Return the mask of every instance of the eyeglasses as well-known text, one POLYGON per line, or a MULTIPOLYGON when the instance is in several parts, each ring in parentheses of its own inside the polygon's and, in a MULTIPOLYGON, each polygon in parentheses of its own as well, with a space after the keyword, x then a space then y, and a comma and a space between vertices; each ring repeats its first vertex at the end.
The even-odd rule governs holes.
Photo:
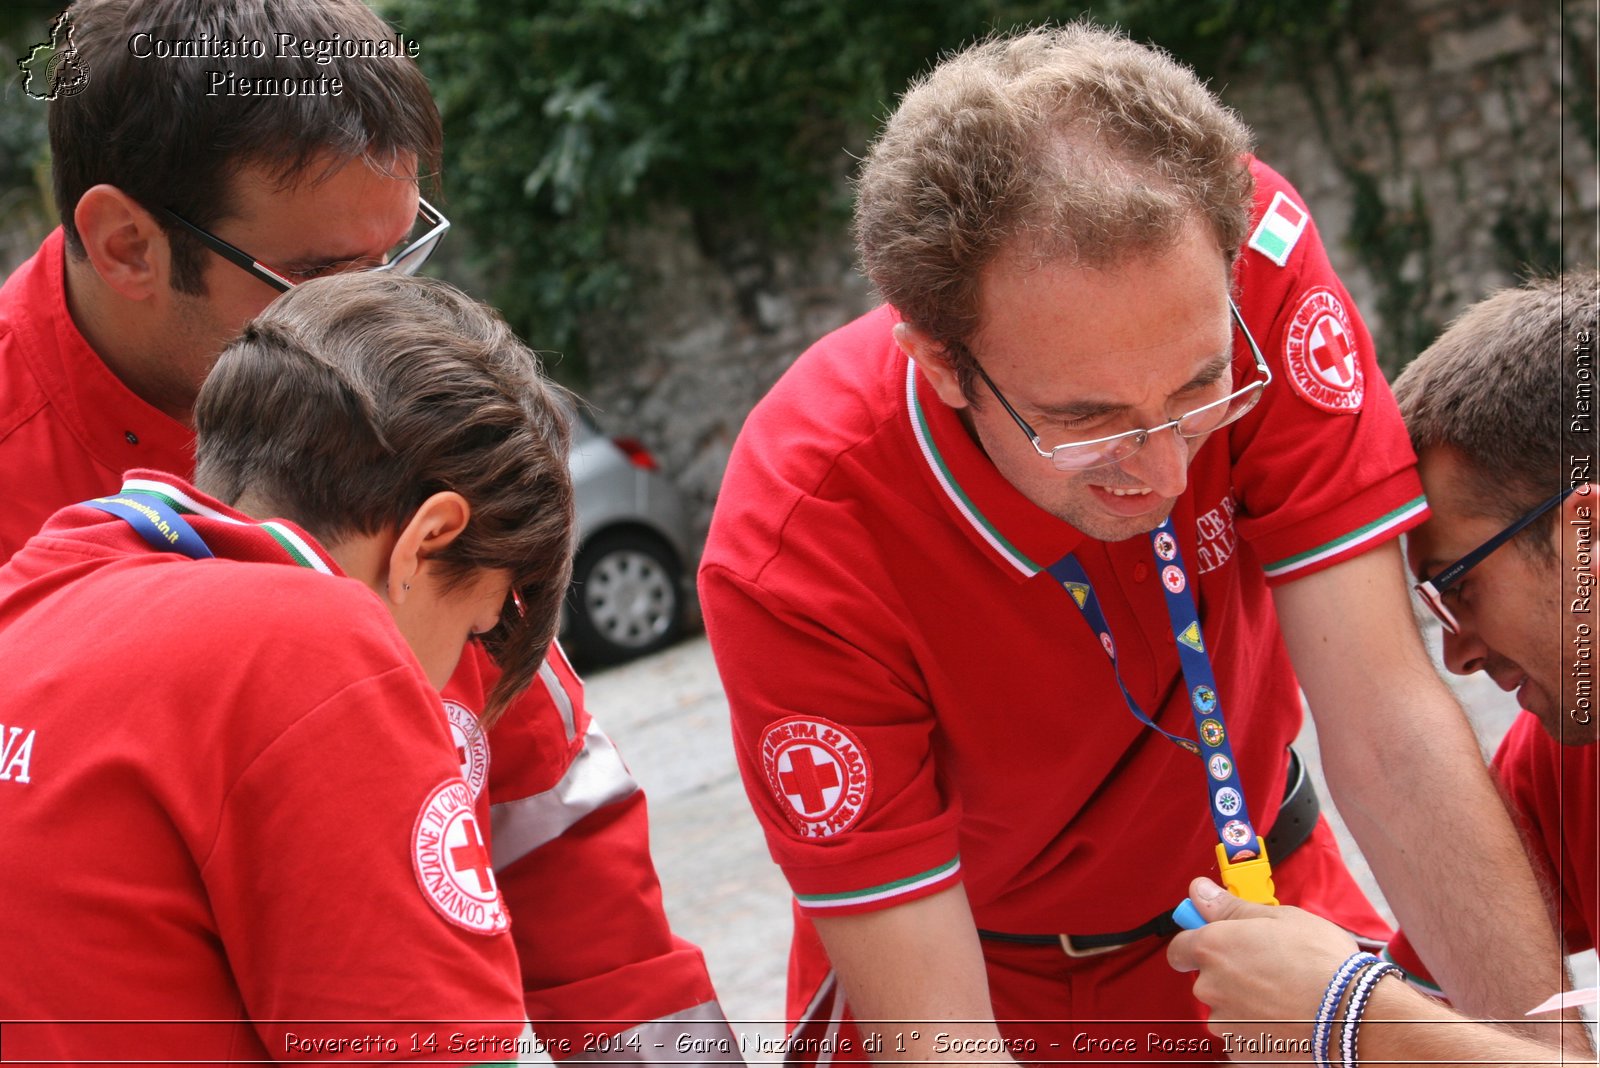
MULTIPOLYGON (((393 271, 407 276, 415 274, 429 257, 451 224, 442 214, 424 199, 418 198, 418 224, 413 225, 413 232, 421 225, 424 231, 418 237, 400 246, 382 264, 360 269, 370 271, 393 271)), ((160 216, 180 226, 218 254, 278 291, 285 292, 321 273, 294 280, 262 264, 253 256, 189 221, 172 210, 163 207, 155 209, 160 216)))
POLYGON ((1170 421, 1151 428, 1136 429, 1105 437, 1078 442, 1069 442, 1047 449, 1043 447, 1039 436, 1006 399, 980 365, 976 371, 1011 417, 1026 434, 1038 455, 1049 460, 1056 469, 1064 471, 1083 471, 1126 460, 1144 446, 1151 436, 1170 428, 1181 438, 1190 439, 1202 437, 1237 421, 1257 404, 1272 376, 1263 356, 1234 302, 1229 298, 1230 314, 1250 347, 1261 379, 1231 393, 1225 397, 1192 410, 1170 421))
POLYGON ((1412 587, 1449 633, 1459 634, 1459 623, 1443 599, 1446 592, 1460 581, 1469 571, 1543 515, 1556 507, 1575 491, 1575 487, 1568 486, 1541 503, 1479 546, 1433 576, 1417 583, 1412 587))

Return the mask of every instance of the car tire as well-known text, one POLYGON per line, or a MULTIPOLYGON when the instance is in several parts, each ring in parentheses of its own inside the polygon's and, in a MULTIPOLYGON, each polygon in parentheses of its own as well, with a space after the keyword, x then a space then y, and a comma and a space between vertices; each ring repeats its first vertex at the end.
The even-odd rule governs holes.
POLYGON ((675 553, 661 540, 644 532, 630 530, 602 534, 590 540, 576 556, 569 598, 570 643, 578 657, 597 665, 612 664, 660 650, 678 639, 685 629, 681 565, 675 553))

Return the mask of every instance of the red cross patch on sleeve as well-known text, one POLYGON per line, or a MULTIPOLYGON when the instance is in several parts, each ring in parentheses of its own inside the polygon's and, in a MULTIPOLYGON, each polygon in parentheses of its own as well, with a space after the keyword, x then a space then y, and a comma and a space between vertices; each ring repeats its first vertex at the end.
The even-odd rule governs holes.
POLYGON ((803 837, 826 837, 843 832, 855 824, 863 813, 871 792, 871 770, 865 751, 855 736, 844 727, 820 718, 793 717, 771 724, 761 738, 761 755, 766 781, 788 818, 803 837))
POLYGON ((496 934, 508 930, 509 923, 492 867, 487 837, 476 817, 473 791, 464 781, 458 778, 445 781, 433 790, 425 800, 413 830, 413 860, 418 883, 432 906, 449 922, 479 934, 496 934))
POLYGON ((444 705, 457 757, 460 763, 462 777, 476 797, 481 793, 488 773, 490 754, 487 735, 480 725, 477 716, 469 709, 456 701, 445 699, 444 705))
POLYGON ((1330 288, 1318 286, 1307 291, 1284 333, 1284 357, 1289 380, 1295 391, 1311 403, 1327 411, 1346 414, 1360 412, 1364 397, 1364 376, 1352 321, 1342 300, 1330 288))

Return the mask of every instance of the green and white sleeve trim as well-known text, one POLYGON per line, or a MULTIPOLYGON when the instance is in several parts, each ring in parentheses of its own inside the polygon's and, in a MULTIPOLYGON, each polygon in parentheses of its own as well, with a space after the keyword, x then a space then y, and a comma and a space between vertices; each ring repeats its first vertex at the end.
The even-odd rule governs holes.
POLYGON ((1291 574, 1331 558, 1349 553, 1353 549, 1383 540, 1388 533, 1404 525, 1427 509, 1426 499, 1420 495, 1402 506, 1338 538, 1296 555, 1265 565, 1264 572, 1271 579, 1291 574))
POLYGON ((933 869, 884 884, 859 890, 817 895, 796 894, 796 899, 803 908, 810 910, 823 910, 859 907, 911 894, 941 883, 954 882, 961 869, 958 856, 933 869))

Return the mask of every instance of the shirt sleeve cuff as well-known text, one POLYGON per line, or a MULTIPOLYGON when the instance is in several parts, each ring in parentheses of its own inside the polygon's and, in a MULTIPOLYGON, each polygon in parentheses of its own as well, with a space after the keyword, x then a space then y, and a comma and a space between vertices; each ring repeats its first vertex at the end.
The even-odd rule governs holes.
POLYGON ((1310 575, 1361 554, 1422 523, 1428 516, 1428 506, 1414 469, 1408 468, 1342 503, 1332 512, 1319 515, 1306 523, 1251 538, 1258 550, 1269 586, 1275 586, 1310 575), (1313 542, 1316 536, 1339 530, 1337 535, 1313 542))
MULTIPOLYGON (((959 856, 951 857, 911 873, 883 879, 874 877, 872 872, 861 870, 863 877, 852 887, 836 873, 818 873, 814 871, 786 870, 800 910, 808 916, 836 916, 870 912, 905 904, 947 889, 962 881, 959 856)), ((886 866, 874 866, 881 872, 886 866)))

